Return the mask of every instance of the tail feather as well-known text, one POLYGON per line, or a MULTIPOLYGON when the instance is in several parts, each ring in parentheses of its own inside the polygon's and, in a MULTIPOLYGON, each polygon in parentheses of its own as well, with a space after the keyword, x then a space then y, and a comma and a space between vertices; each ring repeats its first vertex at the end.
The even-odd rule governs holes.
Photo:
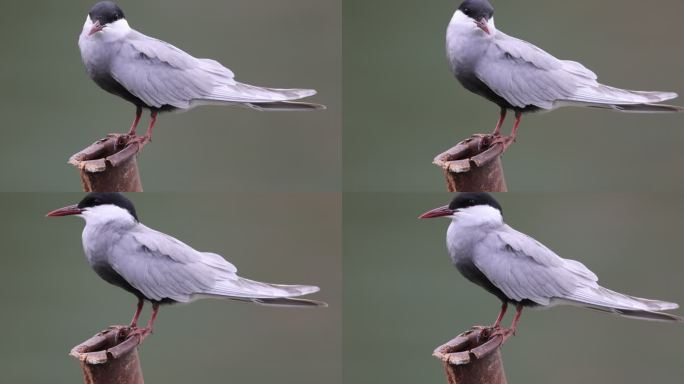
POLYGON ((580 104, 591 107, 599 108, 612 109, 623 112, 642 113, 665 113, 680 112, 684 111, 684 107, 660 104, 658 103, 678 97, 677 93, 672 92, 644 91, 639 91, 627 90, 608 86, 601 84, 593 86, 588 86, 579 88, 572 97, 565 101, 565 103, 576 104, 580 104))
POLYGON ((609 313, 613 313, 623 317, 641 320, 684 323, 684 318, 679 316, 667 313, 653 311, 633 310, 619 309, 607 307, 591 306, 586 306, 586 308, 609 313))
POLYGON ((228 84, 220 84, 213 88, 209 94, 199 99, 201 101, 208 102, 241 103, 266 103, 290 101, 297 100, 312 96, 318 93, 313 89, 291 89, 262 87, 243 83, 236 82, 228 84))
POLYGON ((608 105, 590 105, 590 107, 596 108, 609 109, 613 109, 621 112, 634 113, 676 113, 684 111, 684 107, 670 105, 660 104, 610 104, 608 105))
POLYGON ((255 103, 248 103, 247 106, 253 109, 261 111, 301 111, 318 110, 322 110, 326 109, 326 106, 321 104, 302 102, 298 102, 283 101, 279 102, 255 103))
POLYGON ((274 284, 256 281, 236 276, 234 278, 217 282, 211 289, 207 290, 204 294, 209 295, 221 296, 231 298, 252 300, 253 299, 273 299, 297 297, 317 292, 321 289, 317 286, 301 285, 294 285, 274 284))
POLYGON ((276 298, 272 299, 255 299, 251 301, 261 305, 269 306, 286 307, 328 307, 327 303, 320 301, 306 299, 292 298, 276 298))
POLYGON ((678 304, 664 301, 647 299, 622 294, 599 286, 600 287, 590 287, 580 288, 567 297, 561 300, 573 304, 600 311, 614 313, 624 317, 648 320, 675 322, 684 322, 684 318, 671 314, 660 312, 661 311, 670 310, 678 308, 678 304))

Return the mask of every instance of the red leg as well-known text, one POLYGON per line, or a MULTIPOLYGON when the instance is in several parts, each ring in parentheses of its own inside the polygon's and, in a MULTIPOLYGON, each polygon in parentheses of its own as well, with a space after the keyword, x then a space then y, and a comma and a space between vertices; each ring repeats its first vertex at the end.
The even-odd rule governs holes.
POLYGON ((522 112, 518 111, 515 114, 516 119, 510 136, 495 139, 494 143, 501 143, 504 147, 504 151, 513 143, 515 142, 517 134, 518 129, 521 122, 522 112))
POLYGON ((145 136, 145 141, 151 141, 152 139, 153 129, 155 124, 157 120, 158 110, 157 112, 156 110, 151 112, 151 120, 146 133, 145 136))
POLYGON ((511 141, 515 141, 517 134, 518 129, 521 121, 522 116, 522 112, 518 111, 514 114, 516 119, 511 133, 510 139, 511 137, 511 141))
POLYGON ((148 333, 152 333, 153 329, 154 323, 157 317, 159 309, 159 303, 154 303, 152 306, 152 313, 147 325, 146 329, 148 333))
POLYGON ((158 111, 154 110, 151 113, 151 119, 146 133, 143 137, 139 138, 140 143, 143 145, 152 140, 153 129, 155 124, 157 120, 158 111))
POLYGON ((144 302, 142 298, 138 299, 137 309, 131 322, 130 327, 133 328, 137 328, 137 323, 142 310, 144 305, 144 302))
POLYGON ((515 335, 517 328, 522 312, 523 308, 522 304, 518 304, 516 307, 516 311, 510 330, 511 331, 513 335, 515 335))
POLYGON ((140 106, 136 106, 136 116, 128 134, 130 136, 135 138, 136 134, 137 127, 141 118, 142 112, 142 107, 140 106))
POLYGON ((500 328, 495 330, 490 337, 493 337, 498 335, 503 337, 503 342, 506 342, 511 336, 516 334, 517 327, 520 319, 523 307, 520 303, 516 307, 516 312, 512 324, 510 328, 500 328))
POLYGON ((142 342, 147 336, 153 332, 153 326, 158 314, 159 308, 159 303, 153 303, 152 308, 152 313, 150 318, 145 328, 136 328, 131 332, 129 337, 133 335, 139 335, 142 342))
POLYGON ((492 328, 499 328, 500 326, 500 324, 507 310, 508 303, 504 302, 503 301, 500 312, 492 328))
POLYGON ((498 121, 494 131, 492 135, 496 137, 500 136, 500 132, 506 117, 507 111, 505 108, 501 108, 500 115, 500 117, 498 121))

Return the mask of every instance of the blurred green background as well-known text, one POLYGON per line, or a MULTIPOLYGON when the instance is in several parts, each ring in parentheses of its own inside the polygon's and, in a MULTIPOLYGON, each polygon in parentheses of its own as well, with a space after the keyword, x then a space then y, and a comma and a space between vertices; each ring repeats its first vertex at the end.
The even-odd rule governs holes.
MULTIPOLYGON (((441 362, 431 356, 433 349, 474 325, 487 325, 494 322, 500 306, 498 299, 462 277, 452 265, 445 246, 445 236, 449 221, 445 219, 417 220, 419 214, 445 204, 453 197, 447 194, 346 193, 344 199, 344 383, 446 383, 441 362)), ((498 194, 507 223, 542 242, 563 257, 581 261, 598 275, 602 285, 627 294, 684 303, 684 284, 682 277, 681 221, 684 203, 677 194, 577 193, 498 194)), ((632 320, 572 307, 557 307, 547 310, 524 310, 517 334, 502 349, 509 383, 675 383, 684 376, 681 347, 684 343, 683 325, 632 320)), ((513 318, 510 312, 503 322, 508 326, 513 318)))
MULTIPOLYGON (((145 191, 247 191, 270 190, 301 191, 339 191, 341 183, 341 0, 254 0, 142 1, 120 0, 119 4, 131 26, 145 34, 167 41, 195 56, 216 59, 235 72, 237 80, 262 86, 316 88, 320 93, 309 100, 328 105, 328 110, 309 113, 265 113, 233 107, 200 107, 185 113, 162 114, 155 129, 154 142, 140 155, 140 169, 145 191)), ((134 117, 134 106, 102 90, 89 79, 82 64, 77 41, 88 11, 96 1, 56 1, 41 0, 31 2, 5 1, 0 16, 0 40, 4 53, 0 71, 0 110, 2 114, 3 137, 0 143, 0 191, 79 191, 79 173, 65 162, 74 153, 111 132, 127 132, 134 117)), ((143 133, 149 123, 147 114, 141 123, 143 133)))
MULTIPOLYGON (((460 1, 364 0, 345 0, 343 13, 344 41, 344 191, 436 192, 444 190, 441 171, 430 163, 435 156, 473 133, 492 131, 498 118, 498 107, 462 88, 450 73, 445 56, 445 29, 460 1)), ((551 113, 524 117, 517 143, 505 154, 503 162, 510 191, 558 191, 619 190, 661 191, 684 190, 684 173, 677 171, 684 160, 684 117, 680 115, 638 115, 586 109, 561 109, 551 113)), ((599 75, 599 80, 610 85, 635 89, 684 92, 681 15, 684 11, 684 2, 673 0, 641 1, 637 0, 515 1, 493 0, 497 28, 508 34, 531 42, 560 58, 580 61, 599 75)), ((510 133, 511 119, 503 130, 510 133)), ((683 105, 681 98, 672 103, 683 105)))
MULTIPOLYGON (((146 193, 131 195, 142 223, 178 238, 199 250, 219 253, 237 266, 242 276, 268 282, 313 284, 321 287, 321 292, 310 296, 330 303, 328 308, 314 309, 271 308, 248 304, 215 300, 202 300, 186 305, 162 306, 155 327, 155 332, 140 349, 145 379, 151 383, 341 383, 341 234, 340 195, 332 193, 290 194, 164 194, 146 193)), ((82 220, 78 218, 44 218, 48 211, 80 200, 83 194, 0 194, 0 211, 5 219, 0 222, 0 297, 3 307, 0 325, 4 332, 0 349, 1 383, 81 383, 78 361, 68 356, 69 349, 112 324, 128 324, 134 311, 136 299, 130 294, 101 280, 88 266, 81 245, 82 220)), ((148 321, 149 303, 143 313, 142 321, 148 321)))

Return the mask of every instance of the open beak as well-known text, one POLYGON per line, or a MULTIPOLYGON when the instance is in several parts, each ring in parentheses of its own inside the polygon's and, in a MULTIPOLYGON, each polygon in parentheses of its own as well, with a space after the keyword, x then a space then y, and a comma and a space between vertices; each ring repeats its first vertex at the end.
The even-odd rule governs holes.
POLYGON ((104 28, 104 25, 101 25, 99 21, 95 21, 95 22, 92 26, 88 34, 88 36, 90 36, 100 31, 104 28))
POLYGON ((48 217, 58 217, 63 216, 76 215, 80 214, 84 211, 76 205, 70 205, 50 212, 45 216, 48 217))
POLYGON ((475 22, 477 26, 485 32, 485 33, 490 34, 490 30, 489 29, 487 20, 485 18, 481 18, 480 20, 475 22))
POLYGON ((449 208, 449 206, 441 206, 443 207, 436 208, 427 212, 426 212, 419 216, 420 219, 434 218, 439 217, 443 217, 453 215, 456 211, 452 209, 449 208))

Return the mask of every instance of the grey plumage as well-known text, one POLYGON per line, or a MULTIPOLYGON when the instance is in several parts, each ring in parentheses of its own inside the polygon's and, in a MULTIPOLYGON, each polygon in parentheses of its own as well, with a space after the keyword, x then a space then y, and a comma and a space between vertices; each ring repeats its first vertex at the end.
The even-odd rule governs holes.
POLYGON ((233 72, 215 60, 196 58, 168 43, 145 35, 129 27, 119 8, 111 2, 102 2, 95 5, 87 19, 79 39, 81 55, 87 71, 93 80, 104 89, 137 105, 154 110, 187 109, 200 104, 231 104, 262 110, 307 110, 325 108, 318 104, 292 101, 315 95, 316 91, 311 89, 283 89, 262 87, 236 82, 233 72), (98 15, 104 12, 116 15, 106 20, 107 26, 96 33, 91 33, 94 23, 99 22, 98 15))
MULTIPOLYGON (((539 242, 501 222, 501 225, 491 229, 481 240, 466 249, 462 249, 452 243, 450 247, 451 255, 455 262, 464 257, 474 264, 483 274, 513 302, 528 300, 539 306, 552 306, 558 304, 569 304, 596 309, 629 317, 653 320, 675 321, 680 322, 682 318, 670 314, 657 312, 679 308, 677 304, 663 301, 644 299, 618 293, 598 285, 598 277, 581 263, 575 260, 563 259, 539 242)), ((469 236, 472 232, 460 232, 459 236, 469 236)))
POLYGON ((448 251, 454 265, 469 280, 481 286, 504 302, 516 304, 520 313, 522 306, 536 306, 547 307, 562 304, 568 304, 589 308, 633 318, 674 322, 684 322, 683 317, 661 312, 678 308, 677 304, 664 301, 647 299, 626 295, 604 288, 598 284, 598 276, 578 261, 562 258, 533 238, 515 230, 504 222, 501 207, 491 195, 484 193, 461 193, 456 196, 449 206, 441 207, 424 214, 420 218, 447 217, 451 219, 446 238, 448 251))
POLYGON ((649 92, 625 90, 599 84, 596 74, 577 62, 558 59, 530 43, 510 36, 495 28, 492 7, 486 0, 467 0, 455 13, 448 27, 446 50, 452 72, 465 88, 498 104, 501 108, 523 111, 549 110, 564 106, 586 106, 612 109, 623 112, 681 112, 683 107, 656 104, 677 97, 674 92, 649 92), (475 25, 481 19, 486 26, 475 25), (474 17, 473 10, 478 11, 474 17))
POLYGON ((111 221, 112 213, 122 213, 118 208, 111 206, 93 207, 90 213, 85 214, 87 224, 83 232, 83 246, 88 261, 94 269, 109 269, 124 280, 128 284, 150 301, 161 302, 167 301, 178 302, 186 302, 205 297, 224 298, 260 304, 302 306, 325 305, 319 302, 289 298, 317 292, 319 287, 300 285, 287 285, 263 283, 238 276, 236 267, 219 255, 207 252, 201 252, 172 237, 149 228, 141 223, 123 218, 111 221), (102 220, 98 217, 106 213, 109 219, 102 220))

